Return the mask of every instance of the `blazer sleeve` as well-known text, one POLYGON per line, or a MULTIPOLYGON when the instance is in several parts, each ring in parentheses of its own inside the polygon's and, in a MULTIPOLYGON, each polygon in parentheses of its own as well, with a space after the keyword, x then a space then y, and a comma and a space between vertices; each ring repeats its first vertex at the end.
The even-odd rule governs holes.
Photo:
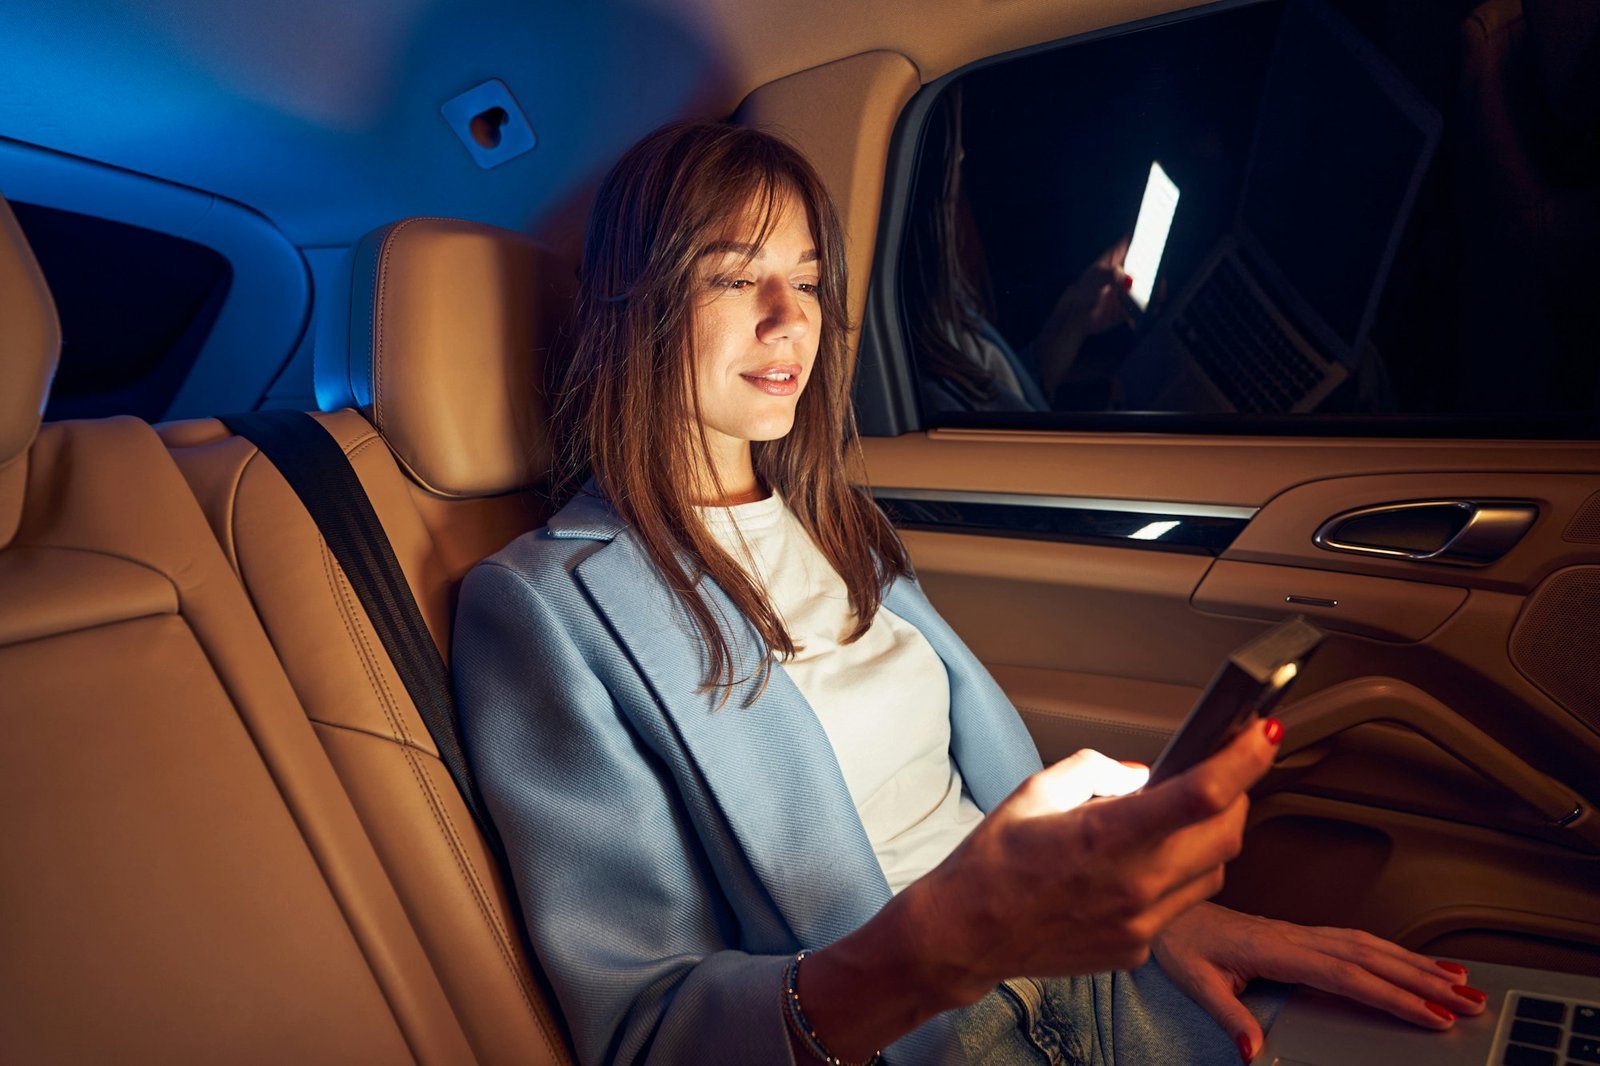
POLYGON ((737 951, 737 927, 664 765, 630 723, 628 711, 602 679, 622 654, 564 570, 537 587, 518 571, 491 560, 473 569, 462 587, 454 643, 454 679, 464 743, 489 811, 504 843, 531 940, 568 1021, 579 1060, 585 1064, 710 1062, 781 1064, 793 1062, 779 997, 786 957, 737 951))

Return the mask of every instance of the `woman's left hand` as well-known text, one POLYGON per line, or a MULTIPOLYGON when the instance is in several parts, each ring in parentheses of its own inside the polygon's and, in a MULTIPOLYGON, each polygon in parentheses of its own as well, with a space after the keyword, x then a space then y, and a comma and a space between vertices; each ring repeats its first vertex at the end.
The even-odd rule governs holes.
POLYGON ((1467 972, 1457 964, 1438 962, 1360 930, 1304 926, 1235 912, 1214 904, 1201 903, 1173 920, 1155 940, 1152 951, 1171 980, 1212 1015, 1235 1042, 1248 1062, 1263 1044, 1263 1029, 1237 997, 1250 980, 1258 978, 1310 986, 1356 1000, 1428 1029, 1448 1029, 1459 1015, 1476 1015, 1484 1010, 1484 993, 1466 985, 1467 972))

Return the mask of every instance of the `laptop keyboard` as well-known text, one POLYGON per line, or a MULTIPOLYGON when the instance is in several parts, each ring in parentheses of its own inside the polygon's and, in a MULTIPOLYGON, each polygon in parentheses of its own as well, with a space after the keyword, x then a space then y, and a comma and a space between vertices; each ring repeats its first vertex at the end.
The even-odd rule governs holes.
POLYGON ((1600 1004, 1513 992, 1508 994, 1508 1011, 1489 1062, 1498 1066, 1589 1066, 1600 1063, 1600 1004))
POLYGON ((1240 412, 1287 413, 1323 382, 1326 371, 1302 350, 1250 290, 1236 263, 1226 256, 1220 260, 1176 319, 1176 330, 1208 377, 1240 412))

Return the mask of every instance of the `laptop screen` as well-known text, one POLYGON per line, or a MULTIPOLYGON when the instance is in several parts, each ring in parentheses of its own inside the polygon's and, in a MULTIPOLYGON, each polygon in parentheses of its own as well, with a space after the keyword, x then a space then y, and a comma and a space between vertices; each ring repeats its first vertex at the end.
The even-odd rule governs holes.
POLYGON ((1414 194, 1438 137, 1439 116, 1378 52, 1322 3, 1292 0, 1285 11, 1266 83, 1251 160, 1240 202, 1240 223, 1292 291, 1350 351, 1361 341, 1369 325, 1414 194))

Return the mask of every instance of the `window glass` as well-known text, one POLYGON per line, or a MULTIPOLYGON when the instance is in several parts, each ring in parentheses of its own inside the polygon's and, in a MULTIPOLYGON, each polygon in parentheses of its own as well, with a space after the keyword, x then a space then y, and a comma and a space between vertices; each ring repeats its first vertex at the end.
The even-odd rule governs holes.
POLYGON ((984 64, 938 84, 919 130, 910 185, 903 193, 897 307, 926 425, 1073 425, 1072 415, 1159 422, 1186 415, 1201 428, 1279 427, 1291 420, 1332 433, 1463 419, 1479 434, 1593 435, 1600 396, 1600 128, 1600 7, 1539 0, 1490 0, 1480 5, 1402 0, 1296 0, 1240 6, 984 64), (1124 255, 1154 161, 1178 186, 1178 203, 1147 308, 1125 295, 1124 255))
POLYGON ((232 272, 225 257, 200 244, 144 228, 44 206, 12 202, 12 207, 50 287, 62 328, 61 358, 45 414, 47 420, 131 414, 152 421, 162 418, 203 345, 228 292, 232 272))

